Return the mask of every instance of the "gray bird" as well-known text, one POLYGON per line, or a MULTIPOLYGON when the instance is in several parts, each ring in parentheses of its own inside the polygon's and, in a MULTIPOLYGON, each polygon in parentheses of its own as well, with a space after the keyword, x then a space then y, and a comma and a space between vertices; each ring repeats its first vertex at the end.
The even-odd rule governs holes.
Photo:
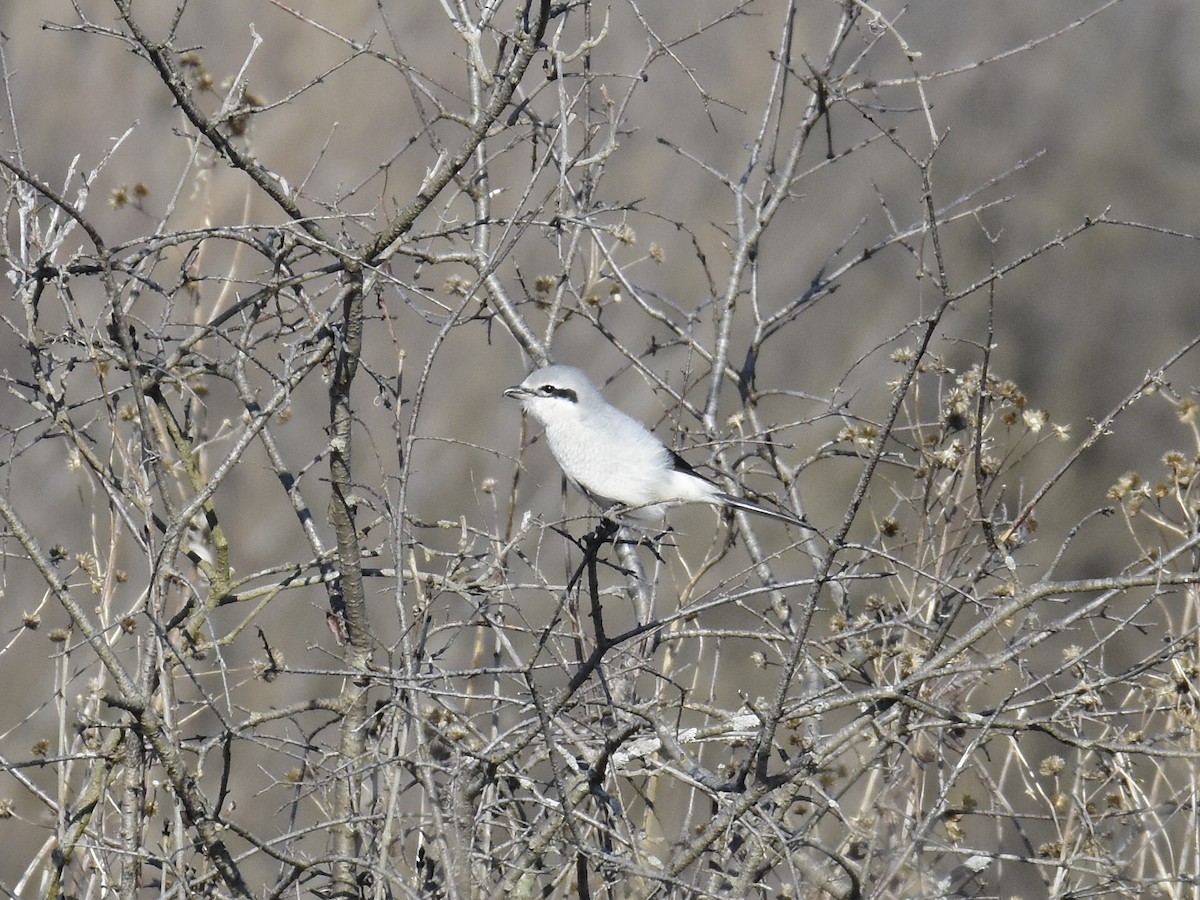
POLYGON ((623 507, 628 515, 644 523, 660 521, 669 506, 687 503, 703 503, 734 508, 809 528, 807 523, 793 515, 768 509, 723 491, 719 486, 696 471, 637 420, 608 403, 590 379, 579 369, 563 365, 553 365, 533 371, 520 385, 505 389, 504 395, 521 401, 526 412, 543 425, 550 450, 566 476, 603 508, 623 507))

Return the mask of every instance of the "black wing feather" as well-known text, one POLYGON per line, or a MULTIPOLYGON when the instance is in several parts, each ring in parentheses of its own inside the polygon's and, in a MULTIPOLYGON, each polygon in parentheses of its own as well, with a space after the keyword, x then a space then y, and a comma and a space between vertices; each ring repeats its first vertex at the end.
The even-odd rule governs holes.
POLYGON ((713 480, 706 477, 700 473, 693 467, 681 456, 676 451, 668 449, 670 461, 673 469, 693 476, 715 487, 720 487, 713 480))

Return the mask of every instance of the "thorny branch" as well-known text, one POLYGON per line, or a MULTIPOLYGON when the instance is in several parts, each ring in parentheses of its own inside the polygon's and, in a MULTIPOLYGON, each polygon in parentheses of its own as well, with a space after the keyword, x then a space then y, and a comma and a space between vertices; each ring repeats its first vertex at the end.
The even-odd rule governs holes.
POLYGON ((209 22, 186 0, 163 14, 114 0, 116 18, 51 25, 40 38, 137 56, 128 90, 147 110, 88 168, 90 142, 71 130, 66 173, 39 171, 19 131, 33 119, 0 43, 9 126, 0 153, 5 199, 0 256, 18 302, 4 318, 0 589, 19 618, 0 645, 0 667, 23 687, 0 712, 0 816, 46 832, 3 879, 13 896, 468 896, 956 896, 1018 884, 1054 896, 1119 889, 1131 895, 1195 880, 1194 829, 1177 814, 1197 802, 1200 540, 1200 412, 1189 379, 1198 337, 1142 369, 1079 438, 1004 373, 1010 283, 1068 245, 1151 236, 1192 250, 1189 232, 1103 213, 1008 240, 997 223, 1027 207, 1026 182, 1053 152, 1013 153, 998 167, 945 177, 946 155, 964 135, 945 86, 1088 35, 1114 1, 963 61, 904 9, 850 0, 830 10, 739 0, 698 23, 650 5, 531 0, 306 12, 272 1, 273 19, 209 22), (817 523, 820 533, 701 511, 676 510, 663 534, 595 527, 594 509, 559 486, 541 439, 500 396, 524 364, 587 364, 611 396, 731 490, 766 495, 817 523), (1110 487, 1077 479, 1133 415, 1163 420, 1184 449, 1156 447, 1110 487), (811 326, 833 317, 861 340, 830 366, 809 362, 840 337, 811 326), (986 267, 969 252, 984 235, 986 267))

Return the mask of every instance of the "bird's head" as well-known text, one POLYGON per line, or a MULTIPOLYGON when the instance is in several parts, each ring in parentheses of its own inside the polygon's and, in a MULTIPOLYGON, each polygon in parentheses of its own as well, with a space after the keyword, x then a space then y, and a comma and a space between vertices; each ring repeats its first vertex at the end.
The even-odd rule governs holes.
POLYGON ((534 371, 521 384, 506 389, 503 395, 521 401, 525 410, 544 425, 576 419, 587 409, 603 402, 598 390, 583 372, 571 366, 552 365, 534 371))

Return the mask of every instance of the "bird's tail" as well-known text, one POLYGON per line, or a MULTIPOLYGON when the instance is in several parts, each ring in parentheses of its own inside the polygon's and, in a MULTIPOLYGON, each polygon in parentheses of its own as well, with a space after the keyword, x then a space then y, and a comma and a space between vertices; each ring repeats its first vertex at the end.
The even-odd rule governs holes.
POLYGON ((804 519, 786 512, 773 510, 736 496, 722 492, 718 492, 715 497, 726 506, 785 522, 811 530, 816 529, 804 519))

